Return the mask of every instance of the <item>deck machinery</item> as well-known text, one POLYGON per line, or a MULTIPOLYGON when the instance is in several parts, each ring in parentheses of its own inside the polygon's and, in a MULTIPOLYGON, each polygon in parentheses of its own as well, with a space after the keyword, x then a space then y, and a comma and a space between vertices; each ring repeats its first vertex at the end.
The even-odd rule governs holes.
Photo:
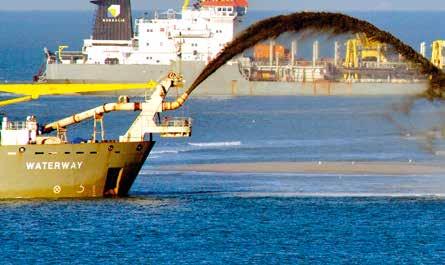
POLYGON ((441 69, 444 69, 445 67, 445 40, 437 40, 432 43, 432 53, 431 62, 436 66, 441 69))
MULTIPOLYGON (((37 118, 29 115, 25 121, 21 122, 10 121, 7 116, 1 117, 0 144, 0 198, 48 198, 120 196, 127 196, 129 191, 141 168, 154 145, 153 134, 158 134, 162 137, 191 137, 192 120, 188 118, 172 118, 161 121, 160 114, 165 111, 167 93, 172 88, 182 86, 182 76, 171 72, 167 77, 160 81, 152 93, 141 102, 131 102, 127 96, 121 96, 117 102, 108 103, 103 105, 39 127, 37 118), (107 113, 116 111, 139 111, 140 113, 125 134, 114 140, 105 139, 103 127, 98 130, 103 124, 103 116, 107 113), (80 143, 72 143, 67 136, 67 131, 71 125, 93 119, 95 124, 93 133, 90 139, 80 143)), ((29 95, 15 100, 8 100, 5 104, 10 104, 30 100, 29 95)), ((35 98, 47 91, 43 86, 40 90, 33 91, 35 98)))

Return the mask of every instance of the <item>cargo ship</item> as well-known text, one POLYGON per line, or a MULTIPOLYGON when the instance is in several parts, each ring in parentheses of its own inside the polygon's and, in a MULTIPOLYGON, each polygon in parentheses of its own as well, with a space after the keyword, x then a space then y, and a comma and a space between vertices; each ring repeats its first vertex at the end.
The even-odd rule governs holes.
MULTIPOLYGON (((189 0, 185 0, 181 13, 170 9, 162 13, 155 13, 151 19, 146 16, 133 20, 130 0, 96 0, 91 2, 97 6, 94 27, 91 37, 85 40, 81 51, 68 51, 66 45, 60 45, 55 53, 45 49, 46 63, 35 77, 35 82, 62 83, 140 83, 156 79, 168 70, 182 72, 186 81, 193 81, 203 68, 231 41, 241 29, 241 23, 248 10, 248 0, 203 0, 190 4, 189 0)), ((254 47, 253 56, 242 55, 229 62, 203 83, 196 94, 215 95, 278 95, 299 94, 304 95, 323 94, 346 95, 413 94, 421 92, 426 87, 426 77, 419 75, 414 67, 396 55, 391 57, 385 54, 391 49, 382 44, 371 41, 360 34, 342 44, 337 41, 334 46, 334 58, 326 59, 319 57, 319 41, 313 43, 312 61, 298 58, 297 40, 290 40, 291 51, 285 52, 286 48, 273 41, 254 47), (347 47, 342 58, 340 47, 347 47)))
MULTIPOLYGON (((172 73, 161 81, 151 95, 140 102, 131 102, 127 96, 120 96, 117 102, 112 102, 65 118, 45 125, 40 126, 36 117, 29 115, 25 121, 11 121, 6 114, 1 115, 0 136, 0 199, 19 198, 59 198, 120 197, 127 196, 141 168, 155 144, 152 134, 159 134, 164 138, 189 137, 191 133, 191 118, 181 118, 161 117, 161 112, 168 111, 168 103, 165 98, 169 90, 182 85, 182 78, 178 75, 172 73), (125 134, 116 139, 107 139, 105 135, 103 118, 105 114, 113 111, 139 111, 140 113, 125 134), (68 137, 67 131, 72 125, 89 120, 94 122, 93 131, 90 139, 79 141, 71 141, 68 137)), ((27 96, 21 97, 0 102, 1 106, 32 100, 27 96)), ((34 90, 34 99, 40 91, 34 90)), ((8 90, 5 85, 1 90, 8 90)))

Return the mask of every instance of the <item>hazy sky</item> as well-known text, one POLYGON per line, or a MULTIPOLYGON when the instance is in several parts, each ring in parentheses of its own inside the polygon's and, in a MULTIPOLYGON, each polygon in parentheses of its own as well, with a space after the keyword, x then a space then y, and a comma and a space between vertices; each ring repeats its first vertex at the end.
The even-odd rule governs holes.
MULTIPOLYGON (((332 10, 339 11, 343 10, 347 11, 352 10, 440 10, 445 10, 445 1, 443 0, 348 0, 250 0, 250 9, 259 10, 285 10, 289 11, 306 10, 332 10)), ((92 7, 88 0, 2 0, 0 6, 0 10, 90 10, 92 7)), ((143 10, 163 9, 172 8, 178 9, 182 4, 183 0, 132 0, 134 9, 143 10)))

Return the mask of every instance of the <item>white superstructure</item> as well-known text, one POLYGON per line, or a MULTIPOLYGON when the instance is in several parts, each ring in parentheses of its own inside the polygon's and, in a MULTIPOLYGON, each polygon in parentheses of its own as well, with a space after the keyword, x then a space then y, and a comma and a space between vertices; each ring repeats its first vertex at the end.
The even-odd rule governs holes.
POLYGON ((141 18, 135 19, 135 34, 131 40, 97 40, 92 38, 84 40, 84 45, 82 50, 83 56, 74 60, 62 59, 62 64, 137 64, 160 65, 170 65, 172 61, 177 61, 180 57, 182 61, 203 62, 207 63, 217 55, 225 45, 233 39, 241 21, 241 17, 247 13, 247 0, 205 0, 192 7, 185 8, 179 13, 171 9, 163 13, 155 13, 153 19, 141 18))

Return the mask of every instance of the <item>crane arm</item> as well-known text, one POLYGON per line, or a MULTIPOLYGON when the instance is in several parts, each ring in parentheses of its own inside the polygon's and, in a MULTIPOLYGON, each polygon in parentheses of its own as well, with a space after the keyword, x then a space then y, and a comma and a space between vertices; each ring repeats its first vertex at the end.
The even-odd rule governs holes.
POLYGON ((157 85, 155 90, 151 96, 149 101, 145 102, 127 103, 129 102, 119 103, 121 102, 113 103, 109 103, 65 118, 51 123, 44 126, 43 133, 49 133, 56 130, 90 119, 98 115, 102 115, 105 113, 117 111, 138 111, 149 112, 148 116, 154 117, 156 113, 163 111, 162 104, 170 88, 180 86, 182 85, 182 77, 174 73, 170 73, 167 78, 163 80, 157 85))
POLYGON ((71 125, 87 120, 96 116, 97 115, 102 115, 105 113, 116 111, 140 111, 142 103, 109 103, 80 113, 79 113, 52 123, 48 124, 44 126, 43 133, 49 133, 58 129, 59 128, 64 128, 71 125))

